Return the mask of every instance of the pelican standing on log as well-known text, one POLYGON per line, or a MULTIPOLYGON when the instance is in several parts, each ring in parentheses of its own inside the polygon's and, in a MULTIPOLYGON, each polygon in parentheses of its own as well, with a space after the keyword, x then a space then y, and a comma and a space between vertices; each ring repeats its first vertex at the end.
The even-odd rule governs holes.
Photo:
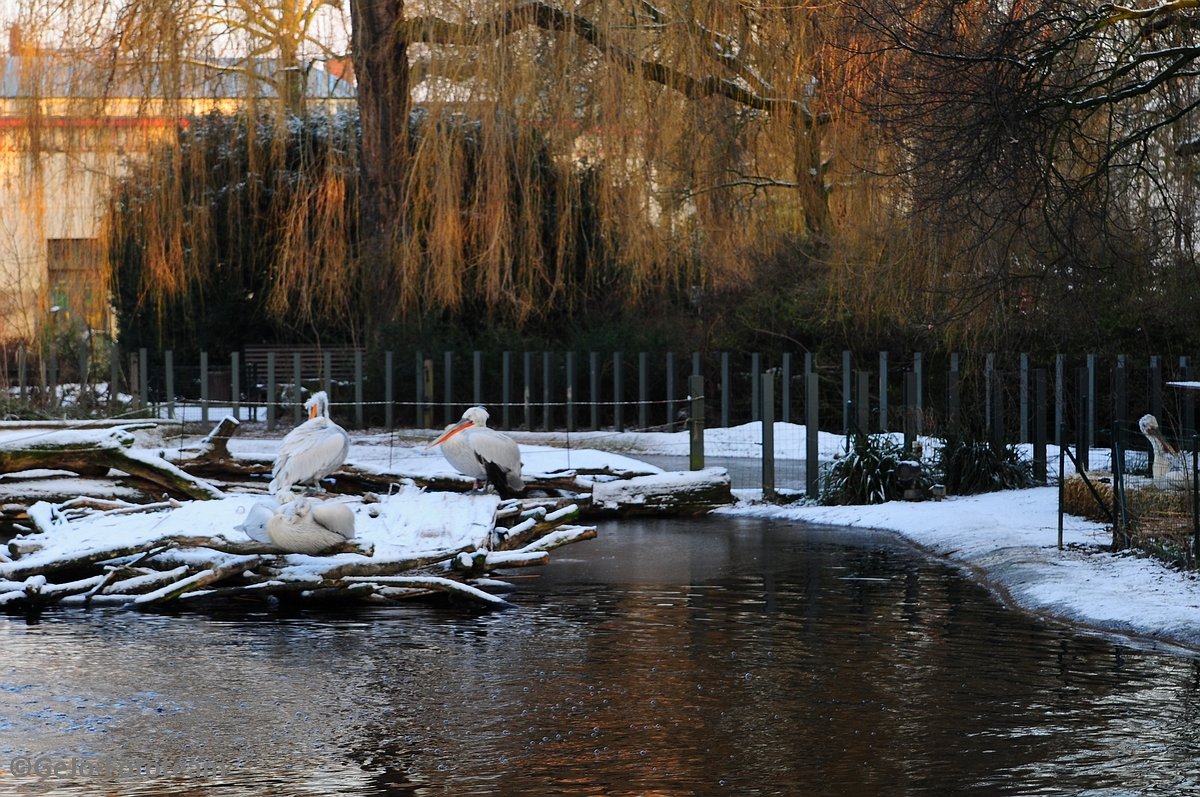
POLYGON ((311 395, 304 405, 309 411, 309 419, 289 432, 283 440, 273 469, 269 491, 274 495, 290 490, 295 485, 310 484, 317 489, 319 480, 337 470, 346 460, 350 442, 348 433, 329 417, 328 396, 323 390, 311 395))
POLYGON ((515 497, 524 491, 525 485, 521 477, 521 464, 519 447, 511 438, 487 426, 489 415, 483 407, 476 406, 467 409, 458 423, 448 427, 438 438, 428 445, 427 449, 441 445, 444 456, 450 464, 463 474, 480 482, 485 481, 493 485, 502 498, 515 497))

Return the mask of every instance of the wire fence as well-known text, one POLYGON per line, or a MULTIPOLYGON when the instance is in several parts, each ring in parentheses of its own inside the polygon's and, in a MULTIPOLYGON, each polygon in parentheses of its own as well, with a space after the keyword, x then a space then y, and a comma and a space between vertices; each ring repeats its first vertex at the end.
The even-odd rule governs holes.
POLYGON ((303 419, 303 400, 316 389, 328 392, 336 419, 348 428, 439 428, 457 420, 466 406, 486 405, 496 428, 553 431, 601 430, 681 432, 690 418, 687 383, 694 374, 703 378, 706 428, 732 427, 764 419, 764 387, 771 384, 770 413, 773 420, 847 434, 853 426, 865 431, 939 436, 967 432, 1003 443, 1060 443, 1082 438, 1088 447, 1112 447, 1105 430, 1148 412, 1158 417, 1165 434, 1184 440, 1195 432, 1195 391, 1174 387, 1191 379, 1191 360, 1152 357, 1141 365, 1121 356, 1108 363, 1093 355, 1057 355, 1040 363, 1028 354, 980 355, 878 352, 862 355, 844 351, 839 361, 821 360, 808 353, 704 352, 551 352, 371 351, 355 347, 277 346, 256 344, 222 357, 201 353, 184 359, 169 351, 111 351, 104 356, 38 360, 21 351, 9 359, 4 373, 11 401, 47 415, 74 413, 101 416, 143 412, 204 424, 230 413, 240 420, 287 427, 303 419))
POLYGON ((817 493, 818 454, 811 429, 849 436, 852 432, 902 435, 907 449, 919 437, 974 436, 1000 446, 1023 444, 1032 455, 1036 480, 1054 484, 1057 476, 1047 449, 1053 443, 1068 453, 1081 475, 1064 486, 1084 497, 1065 499, 1068 510, 1112 523, 1114 547, 1136 547, 1193 568, 1200 557, 1200 496, 1195 489, 1200 447, 1194 407, 1200 383, 1192 380, 1191 358, 1105 361, 1094 355, 1057 355, 1040 363, 1027 354, 973 356, 878 353, 862 356, 845 351, 838 362, 819 361, 810 354, 777 355, 749 352, 472 352, 372 351, 351 347, 248 346, 225 357, 198 356, 182 362, 169 351, 117 352, 103 361, 80 358, 74 371, 20 354, 5 369, 11 414, 32 410, 46 417, 128 418, 150 416, 211 425, 227 415, 282 431, 303 420, 303 400, 319 389, 330 394, 333 417, 350 429, 431 430, 455 422, 467 406, 486 405, 494 427, 507 430, 672 433, 703 426, 709 436, 749 423, 762 424, 755 435, 732 435, 708 463, 727 466, 735 485, 817 493), (1137 423, 1147 416, 1154 418, 1162 448, 1137 423), (1094 464, 1109 471, 1088 477, 1094 464))

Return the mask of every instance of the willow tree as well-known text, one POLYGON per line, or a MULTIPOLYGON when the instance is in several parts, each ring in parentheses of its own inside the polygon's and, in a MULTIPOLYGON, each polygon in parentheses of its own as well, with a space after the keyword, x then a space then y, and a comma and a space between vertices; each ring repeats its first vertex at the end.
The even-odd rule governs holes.
POLYGON ((616 249, 617 288, 631 303, 686 288, 690 295, 746 280, 756 256, 788 235, 823 244, 835 234, 841 198, 831 199, 839 149, 841 70, 818 32, 818 8, 729 3, 598 3, 496 2, 438 6, 436 15, 394 0, 353 0, 354 55, 363 128, 363 216, 372 273, 398 312, 413 312, 424 306, 455 307, 472 295, 484 297, 492 311, 525 319, 554 301, 586 304, 592 298, 564 264, 580 212, 596 212, 616 249), (544 144, 560 162, 603 166, 606 178, 586 210, 567 182, 558 196, 534 197, 519 214, 509 198, 527 185, 520 172, 534 168, 534 152, 544 144), (406 121, 413 106, 479 119, 480 172, 466 197, 455 195, 462 161, 453 138, 433 136, 410 148, 406 121), (555 213, 559 260, 551 257, 528 236, 537 216, 555 213))
POLYGON ((1182 319, 1191 315, 1199 264, 1192 232, 1196 220, 1195 141, 1200 140, 1200 96, 1194 79, 1200 56, 1200 18, 1191 0, 1132 7, 1061 0, 1003 3, 984 0, 886 0, 849 4, 861 34, 855 53, 873 79, 861 105, 897 152, 897 174, 909 199, 907 215, 926 237, 931 258, 911 260, 905 275, 928 296, 924 317, 937 326, 1000 339, 1014 334, 1039 335, 1055 344, 1147 346, 1163 353, 1196 336, 1182 319))
MULTIPOLYGON (((367 330, 389 320, 432 312, 479 315, 510 327, 614 299, 636 307, 652 302, 708 307, 718 298, 760 278, 762 263, 804 261, 813 272, 833 267, 852 277, 863 260, 878 260, 891 241, 880 235, 890 193, 872 177, 889 157, 877 138, 843 107, 862 82, 843 42, 852 36, 834 7, 733 3, 588 2, 559 6, 542 0, 409 6, 397 0, 351 0, 348 48, 354 60, 362 142, 349 156, 358 159, 359 238, 333 222, 324 227, 347 244, 317 260, 303 235, 275 237, 284 243, 270 255, 288 298, 271 311, 296 315, 353 312, 367 330), (352 309, 343 299, 348 292, 363 299, 352 309)), ((247 108, 292 113, 286 79, 311 59, 340 49, 327 42, 304 51, 314 2, 128 0, 102 8, 103 47, 114 68, 172 95, 180 120, 191 112, 183 84, 193 68, 212 68, 229 40, 249 71, 247 108), (277 58, 271 103, 263 103, 260 56, 277 58)), ((207 278, 189 246, 164 246, 143 287, 151 303, 207 278)), ((185 203, 176 195, 159 206, 174 209, 176 230, 198 223, 179 215, 185 203)), ((269 147, 250 172, 265 175, 277 156, 269 147)), ((164 169, 178 169, 182 158, 165 157, 164 169)), ((168 190, 183 183, 171 174, 161 184, 168 190)))

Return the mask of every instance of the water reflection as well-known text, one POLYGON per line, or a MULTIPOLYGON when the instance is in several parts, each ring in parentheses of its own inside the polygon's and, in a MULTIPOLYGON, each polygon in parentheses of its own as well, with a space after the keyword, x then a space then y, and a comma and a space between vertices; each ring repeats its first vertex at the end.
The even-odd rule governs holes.
POLYGON ((17 777, 11 764, 23 756, 108 762, 175 762, 174 771, 127 773, 116 784, 124 794, 456 794, 672 795, 877 794, 1173 794, 1195 788, 1200 673, 1194 660, 1136 650, 1040 624, 1000 607, 980 589, 884 535, 756 520, 624 523, 602 527, 600 540, 561 550, 539 578, 520 581, 514 611, 474 614, 447 607, 408 607, 290 615, 148 616, 117 610, 55 613, 35 625, 0 617, 0 791, 95 794, 97 777, 17 777))

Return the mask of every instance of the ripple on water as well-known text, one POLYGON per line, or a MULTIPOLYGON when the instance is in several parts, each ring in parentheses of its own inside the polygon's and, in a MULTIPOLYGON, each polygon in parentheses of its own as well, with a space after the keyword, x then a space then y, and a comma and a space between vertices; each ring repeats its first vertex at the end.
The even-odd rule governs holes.
MULTIPOLYGON (((10 763, 18 756, 83 757, 138 768, 119 793, 152 794, 194 788, 208 794, 738 794, 786 794, 805 783, 805 794, 1055 794, 1178 793, 1196 785, 1191 763, 1200 751, 1197 662, 1072 634, 999 607, 983 590, 884 535, 759 521, 621 522, 519 586, 512 611, 476 613, 420 605, 278 615, 144 615, 105 609, 48 613, 35 625, 0 618, 0 750, 10 763), (162 777, 147 765, 175 765, 162 777)), ((94 794, 96 779, 55 780, 56 794, 94 794)))

